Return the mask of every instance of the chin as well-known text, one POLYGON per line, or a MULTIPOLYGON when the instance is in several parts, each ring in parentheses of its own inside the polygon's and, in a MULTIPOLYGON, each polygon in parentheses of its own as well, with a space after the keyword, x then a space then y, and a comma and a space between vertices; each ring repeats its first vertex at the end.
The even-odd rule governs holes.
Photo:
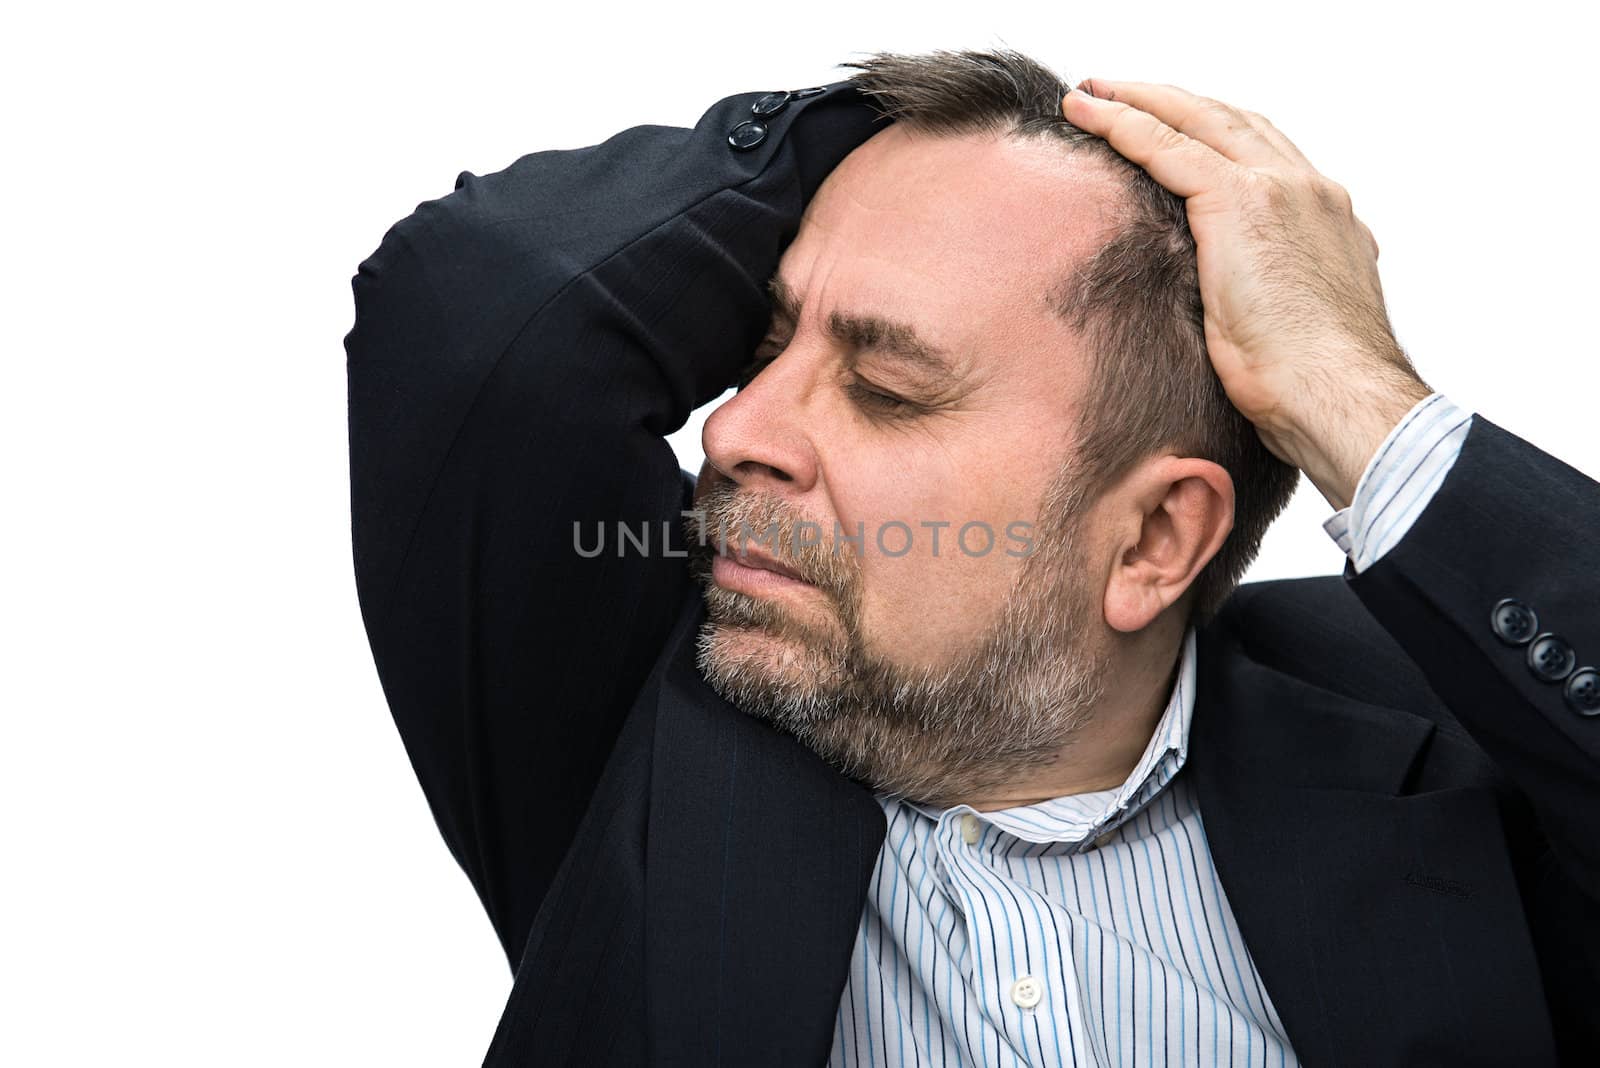
POLYGON ((707 661, 723 673, 736 670, 765 678, 775 685, 793 685, 804 680, 808 674, 804 647, 796 638, 778 635, 765 627, 717 622, 711 622, 701 637, 701 646, 707 661))
POLYGON ((818 708, 831 703, 840 688, 849 686, 843 662, 805 636, 777 632, 764 626, 708 621, 699 634, 697 657, 698 668, 715 691, 735 705, 758 716, 794 721, 810 718, 818 708))

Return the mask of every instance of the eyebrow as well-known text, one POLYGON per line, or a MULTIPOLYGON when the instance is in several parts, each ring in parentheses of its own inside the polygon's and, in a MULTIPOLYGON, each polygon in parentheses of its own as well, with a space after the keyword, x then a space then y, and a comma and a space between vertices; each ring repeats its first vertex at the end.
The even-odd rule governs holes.
MULTIPOLYGON (((826 316, 825 328, 833 339, 853 349, 846 363, 854 369, 856 351, 871 351, 908 365, 942 384, 954 383, 961 377, 947 351, 923 338, 910 324, 871 314, 853 314, 835 311, 826 316)), ((801 302, 791 288, 775 273, 767 284, 776 316, 792 325, 799 321, 801 302)))

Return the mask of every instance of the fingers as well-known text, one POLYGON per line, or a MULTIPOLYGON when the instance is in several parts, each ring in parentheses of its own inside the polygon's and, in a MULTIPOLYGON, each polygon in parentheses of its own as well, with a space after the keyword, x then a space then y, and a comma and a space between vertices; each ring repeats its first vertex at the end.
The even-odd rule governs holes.
POLYGON ((1239 114, 1265 139, 1272 144, 1291 165, 1304 170, 1315 171, 1314 167, 1293 142, 1263 116, 1256 112, 1240 109, 1239 114))
MULTIPOLYGON (((1186 198, 1220 187, 1231 166, 1319 174, 1296 145, 1262 115, 1191 93, 1176 86, 1095 78, 1084 80, 1062 100, 1063 115, 1081 128, 1102 137, 1124 156, 1145 169, 1168 190, 1186 198)), ((1376 260, 1380 248, 1369 227, 1356 218, 1376 260)))
POLYGON ((1148 111, 1118 100, 1101 99, 1073 89, 1063 100, 1062 110, 1065 117, 1080 128, 1101 137, 1122 155, 1144 169, 1160 184, 1175 194, 1186 198, 1219 188, 1225 181, 1232 163, 1214 148, 1194 137, 1179 131, 1148 111))
POLYGON ((1102 79, 1088 79, 1079 86, 1095 96, 1124 103, 1150 114, 1171 128, 1199 141, 1234 162, 1251 167, 1280 165, 1284 155, 1282 149, 1239 110, 1215 100, 1199 96, 1175 86, 1102 79))

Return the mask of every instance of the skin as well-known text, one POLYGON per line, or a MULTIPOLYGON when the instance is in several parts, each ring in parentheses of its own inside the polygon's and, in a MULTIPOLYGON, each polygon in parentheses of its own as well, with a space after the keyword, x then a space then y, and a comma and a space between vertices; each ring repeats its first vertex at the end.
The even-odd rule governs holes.
POLYGON ((1335 509, 1349 506, 1361 474, 1384 438, 1411 407, 1434 391, 1419 376, 1391 333, 1377 269, 1379 247, 1369 228, 1355 214, 1346 189, 1317 171, 1295 145, 1264 116, 1169 85, 1090 78, 1063 98, 1064 117, 1101 137, 1170 191, 1184 198, 1195 241, 1209 358, 1231 401, 1254 424, 1264 443, 1279 458, 1301 469, 1335 509))
MULTIPOLYGON (((1059 146, 987 135, 936 138, 891 125, 850 154, 820 188, 776 273, 802 303, 797 323, 777 322, 758 375, 709 417, 702 436, 706 458, 696 499, 723 482, 777 501, 829 531, 864 523, 869 537, 859 556, 860 623, 870 651, 902 665, 935 666, 970 648, 977 630, 995 620, 1022 560, 999 550, 970 556, 953 543, 960 525, 979 520, 1001 533, 1015 520, 1038 525, 1043 491, 1066 457, 1086 367, 1082 343, 1049 307, 1046 293, 1073 265, 1112 234, 1118 189, 1096 164, 1062 154, 1059 146), (832 312, 880 315, 903 321, 950 354, 959 374, 953 382, 936 384, 903 362, 832 338, 824 323, 832 312), (880 552, 871 533, 892 519, 910 524, 912 550, 899 557, 880 552), (862 399, 861 388, 915 403, 896 409, 862 399), (935 554, 926 522, 949 522, 935 554)), ((1168 455, 1151 458, 1095 502, 1077 552, 1099 616, 1089 638, 1108 652, 1112 687, 1088 724, 1054 762, 964 802, 987 810, 1118 785, 1132 769, 1163 709, 1183 630, 1180 598, 1232 526, 1232 485, 1225 471, 1211 461, 1168 455)), ((785 611, 821 630, 838 627, 835 610, 820 590, 797 584, 752 586, 741 571, 726 580, 751 595, 782 601, 785 611)), ((765 659, 778 675, 793 658, 793 636, 752 627, 724 638, 765 659)))
MULTIPOLYGON (((720 485, 831 528, 901 522, 985 520, 998 530, 1013 520, 1037 521, 1044 487, 1063 459, 1083 386, 1084 350, 1043 302, 1049 284, 1109 234, 1116 193, 1102 172, 1049 146, 991 137, 926 137, 892 125, 849 155, 820 189, 777 273, 804 303, 797 323, 777 323, 759 375, 706 422, 700 496, 720 485), (878 313, 903 320, 956 356, 960 380, 935 392, 898 363, 838 343, 822 326, 831 312, 878 313), (922 402, 906 414, 864 404, 859 388, 922 402)), ((1209 356, 1228 396, 1276 456, 1302 470, 1334 508, 1347 507, 1369 458, 1401 417, 1430 392, 1392 336, 1377 275, 1378 246, 1342 188, 1325 177, 1264 117, 1169 86, 1090 78, 1064 99, 1062 112, 1184 199, 1195 240, 1209 356)), ((1223 469, 1198 457, 1152 456, 1091 504, 1073 547, 1085 603, 1099 611, 1073 639, 1105 655, 1107 687, 1088 723, 1049 761, 959 799, 983 811, 1116 786, 1130 773, 1166 702, 1187 608, 1186 590, 1232 527, 1233 488, 1223 469)), ((859 558, 857 618, 871 651, 902 665, 939 665, 972 648, 972 635, 996 620, 1020 561, 1004 554, 933 553, 925 536, 904 557, 886 557, 869 542, 859 558)), ((788 622, 823 635, 840 628, 838 609, 824 590, 723 565, 717 584, 765 601, 788 622)), ((728 631, 718 639, 780 680, 803 662, 793 627, 756 627, 728 631)))

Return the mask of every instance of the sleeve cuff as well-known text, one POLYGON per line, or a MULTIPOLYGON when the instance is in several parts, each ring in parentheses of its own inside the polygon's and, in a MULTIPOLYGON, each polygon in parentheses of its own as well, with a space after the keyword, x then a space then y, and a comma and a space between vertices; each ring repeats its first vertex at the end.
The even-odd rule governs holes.
POLYGON ((1350 506, 1339 510, 1323 522, 1324 529, 1348 556, 1357 574, 1373 564, 1402 539, 1444 480, 1459 453, 1470 429, 1472 413, 1453 404, 1437 391, 1417 403, 1388 434, 1361 475, 1350 506))

